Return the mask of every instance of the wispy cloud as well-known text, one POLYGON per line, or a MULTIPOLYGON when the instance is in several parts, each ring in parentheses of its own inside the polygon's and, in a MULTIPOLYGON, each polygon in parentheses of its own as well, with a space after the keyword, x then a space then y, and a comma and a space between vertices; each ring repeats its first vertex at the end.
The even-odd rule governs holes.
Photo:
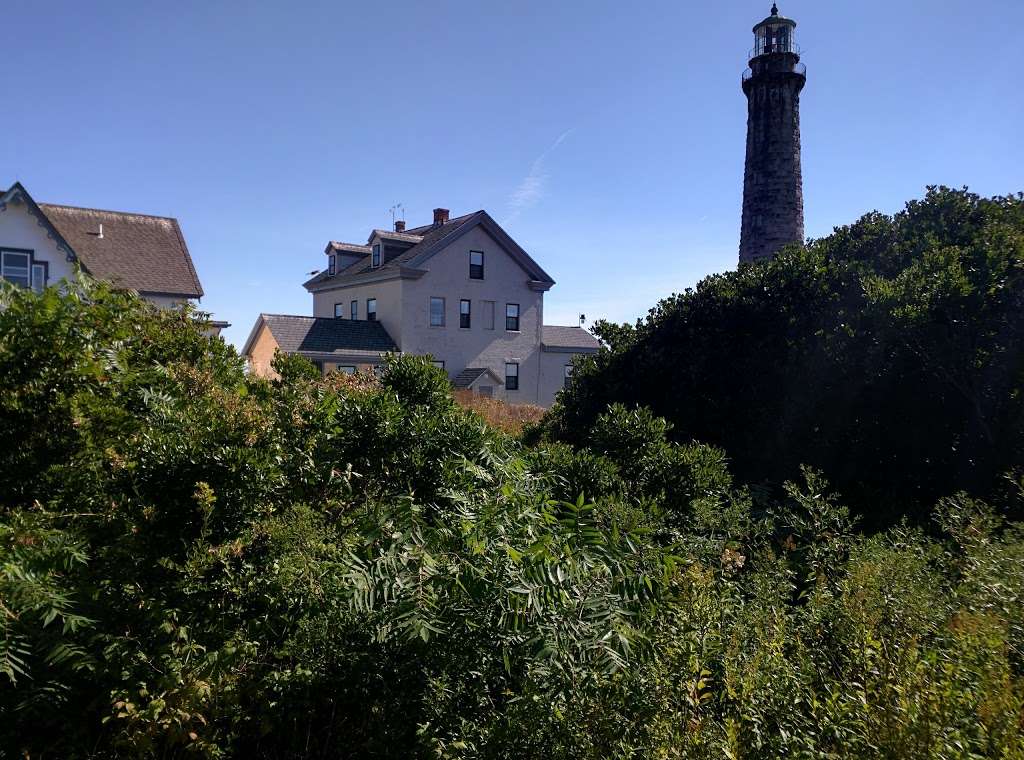
POLYGON ((556 149, 575 131, 571 128, 562 133, 553 143, 534 160, 529 171, 509 197, 508 205, 511 211, 502 223, 507 224, 515 219, 524 211, 534 206, 544 197, 549 173, 546 167, 546 159, 556 149))

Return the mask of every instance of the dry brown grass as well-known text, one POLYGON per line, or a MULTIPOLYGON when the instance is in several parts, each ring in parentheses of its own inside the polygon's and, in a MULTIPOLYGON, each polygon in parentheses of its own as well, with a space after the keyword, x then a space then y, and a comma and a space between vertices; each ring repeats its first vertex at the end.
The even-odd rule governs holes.
POLYGON ((498 399, 482 397, 474 394, 468 390, 454 390, 453 394, 456 400, 460 405, 477 413, 491 425, 512 435, 519 435, 525 426, 537 423, 546 412, 542 407, 526 404, 510 404, 498 399))

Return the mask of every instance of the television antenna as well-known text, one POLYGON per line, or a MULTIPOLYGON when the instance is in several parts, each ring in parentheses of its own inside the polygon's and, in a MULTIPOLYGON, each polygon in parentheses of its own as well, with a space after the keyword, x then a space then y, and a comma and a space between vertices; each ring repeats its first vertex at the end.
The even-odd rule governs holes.
POLYGON ((404 211, 404 207, 402 203, 397 203, 389 209, 391 215, 392 223, 393 228, 396 218, 400 218, 403 222, 405 219, 404 211))

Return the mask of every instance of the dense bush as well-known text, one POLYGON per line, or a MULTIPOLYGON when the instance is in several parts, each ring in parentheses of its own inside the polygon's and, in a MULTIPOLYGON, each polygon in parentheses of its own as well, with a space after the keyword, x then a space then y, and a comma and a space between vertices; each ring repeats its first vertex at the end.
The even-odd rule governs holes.
POLYGON ((907 511, 922 519, 938 498, 961 489, 988 495, 1000 489, 1000 474, 1024 462, 1024 195, 983 199, 966 191, 936 188, 892 218, 875 212, 803 248, 791 248, 779 257, 706 278, 693 289, 663 301, 635 326, 602 324, 598 331, 611 348, 580 368, 545 425, 550 436, 582 444, 595 419, 612 403, 647 407, 673 423, 677 440, 696 440, 722 447, 732 459, 735 476, 745 482, 779 484, 798 475, 801 464, 815 465, 872 525, 891 524, 907 511))
MULTIPOLYGON (((1020 725, 1024 712, 1024 532, 984 504, 962 495, 941 501, 933 536, 905 525, 865 539, 816 473, 807 469, 779 500, 735 485, 719 448, 673 441, 670 425, 644 410, 617 406, 596 415, 576 447, 559 442, 526 449, 453 402, 442 373, 416 358, 392 359, 380 377, 319 376, 302 359, 278 357, 275 383, 247 376, 233 350, 204 335, 192 314, 156 310, 100 285, 38 295, 5 287, 0 296, 0 756, 329 758, 396 757, 670 758, 675 757, 1023 757, 1020 725)), ((1020 500, 1020 484, 1007 480, 1004 498, 1020 500)))

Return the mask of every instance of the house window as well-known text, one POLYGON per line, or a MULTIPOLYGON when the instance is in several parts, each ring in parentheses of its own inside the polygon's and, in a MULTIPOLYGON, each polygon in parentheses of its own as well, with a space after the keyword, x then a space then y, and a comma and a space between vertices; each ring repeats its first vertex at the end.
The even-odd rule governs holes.
POLYGON ((430 326, 441 327, 445 326, 445 299, 440 297, 430 297, 430 307, 429 322, 430 326))
POLYGON ((377 317, 377 302, 375 298, 367 299, 367 304, 366 308, 367 312, 366 319, 369 321, 376 321, 377 317))
POLYGON ((0 253, 0 278, 26 289, 30 286, 31 266, 31 254, 27 252, 4 251, 0 253))
POLYGON ((467 329, 471 327, 471 301, 467 299, 462 299, 460 302, 460 328, 467 329))
POLYGON ((495 327, 495 301, 482 301, 483 321, 483 328, 487 330, 493 330, 495 327))
POLYGON ((350 304, 350 319, 354 320, 358 319, 358 300, 352 300, 350 304))
POLYGON ((519 316, 520 308, 519 304, 510 304, 506 304, 506 331, 520 331, 520 325, 519 316))
POLYGON ((332 254, 329 258, 329 275, 333 277, 336 273, 336 257, 332 254))
POLYGON ((356 371, 356 367, 352 365, 337 365, 337 371, 349 375, 354 375, 356 371))
POLYGON ((373 246, 372 251, 372 267, 375 268, 381 266, 381 247, 379 243, 373 246))
POLYGON ((481 251, 470 251, 470 279, 484 279, 484 253, 481 251))
POLYGON ((46 286, 48 275, 48 264, 45 262, 32 264, 32 289, 39 294, 46 286))
POLYGON ((344 303, 334 303, 334 318, 344 318, 344 303))
POLYGON ((443 370, 445 369, 445 362, 442 360, 432 360, 431 363, 433 366, 443 370))
POLYGON ((505 363, 505 386, 507 391, 515 391, 519 389, 519 363, 505 363))
POLYGON ((564 366, 564 378, 563 387, 568 387, 570 384, 573 371, 573 365, 569 364, 564 366))

